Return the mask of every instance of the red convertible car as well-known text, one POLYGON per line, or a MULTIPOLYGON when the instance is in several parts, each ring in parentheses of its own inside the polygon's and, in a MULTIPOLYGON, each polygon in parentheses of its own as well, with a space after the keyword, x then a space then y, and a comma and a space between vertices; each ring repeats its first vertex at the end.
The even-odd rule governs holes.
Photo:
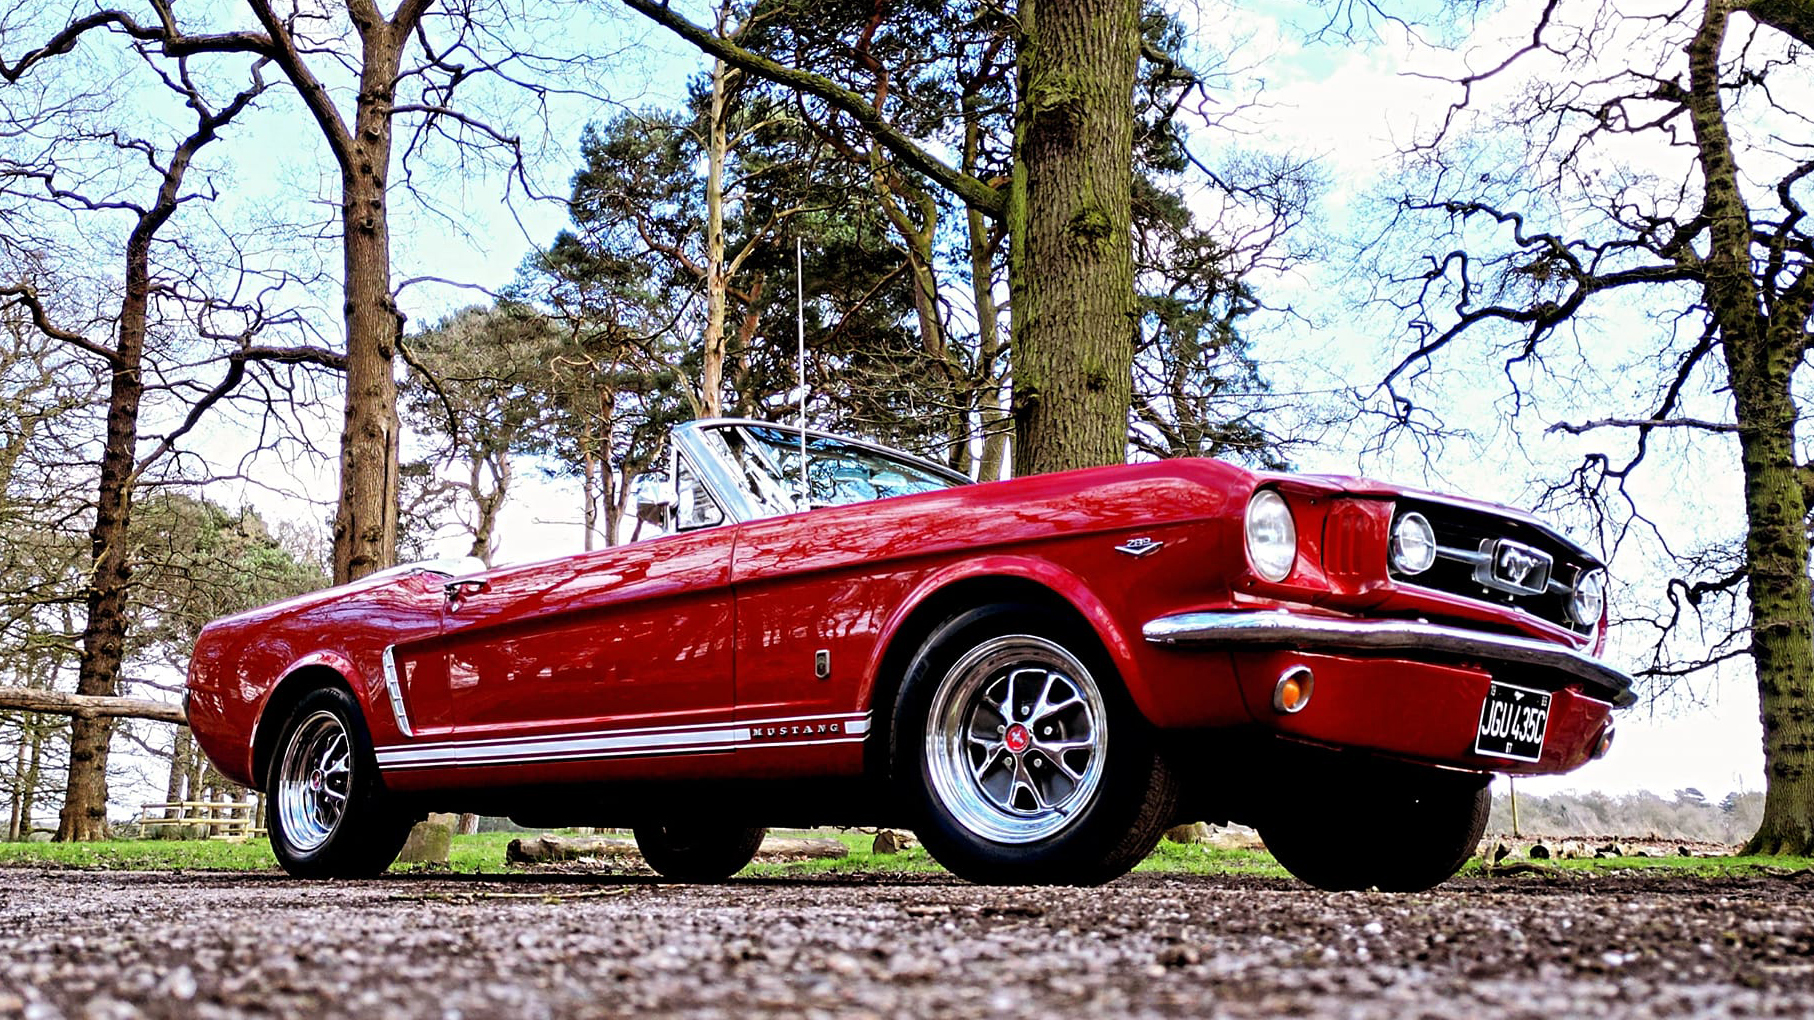
POLYGON ((1632 703, 1630 678, 1603 663, 1605 570, 1593 554, 1519 511, 1344 477, 1263 473, 1204 458, 1143 463, 977 484, 934 463, 860 441, 751 421, 708 420, 674 431, 664 496, 641 507, 662 536, 548 562, 480 571, 436 563, 411 565, 210 624, 190 665, 187 708, 194 734, 223 775, 268 793, 270 840, 283 867, 298 876, 374 875, 392 863, 411 824, 430 809, 500 814, 533 826, 629 824, 654 869, 673 878, 719 880, 749 863, 766 825, 906 825, 951 872, 985 883, 1100 883, 1125 873, 1177 819, 1249 822, 1285 868, 1318 887, 1417 890, 1443 882, 1469 858, 1484 828, 1492 773, 1563 773, 1608 750, 1614 708, 1632 703), (1375 829, 1392 840, 1336 839, 1375 829))

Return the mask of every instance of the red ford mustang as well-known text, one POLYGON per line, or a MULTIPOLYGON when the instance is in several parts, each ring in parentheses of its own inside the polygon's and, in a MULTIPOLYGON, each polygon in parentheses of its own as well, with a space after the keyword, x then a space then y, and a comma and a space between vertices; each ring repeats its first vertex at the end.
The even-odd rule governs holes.
POLYGON ((201 634, 190 670, 187 710, 195 736, 224 775, 268 793, 271 842, 284 869, 301 876, 371 875, 390 865, 412 823, 428 809, 502 814, 534 826, 631 824, 651 866, 675 878, 718 880, 750 861, 766 825, 908 825, 953 873, 983 882, 1097 883, 1124 874, 1179 818, 1250 822, 1285 868, 1322 888, 1426 889, 1464 864, 1484 830, 1491 773, 1563 773, 1608 750, 1613 707, 1631 704, 1630 678, 1595 659, 1603 643, 1605 570, 1593 554, 1518 511, 1350 478, 1260 473, 1208 459, 1171 460, 976 484, 933 463, 859 441, 747 421, 703 421, 675 430, 665 495, 640 509, 667 534, 602 551, 480 572, 444 564, 417 564, 215 622, 201 634))

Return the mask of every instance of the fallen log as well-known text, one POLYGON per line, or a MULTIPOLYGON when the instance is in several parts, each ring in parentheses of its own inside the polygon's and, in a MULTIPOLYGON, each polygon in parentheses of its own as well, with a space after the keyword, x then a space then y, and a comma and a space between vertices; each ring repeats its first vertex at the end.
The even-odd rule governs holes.
MULTIPOLYGON (((587 837, 567 837, 544 835, 539 837, 512 839, 506 847, 506 861, 512 864, 547 864, 588 859, 639 862, 642 856, 632 840, 587 837)), ((759 861, 779 861, 846 857, 850 850, 841 841, 830 838, 799 838, 769 837, 764 839, 755 859, 759 861)))
POLYGON ((135 718, 186 725, 186 719, 179 705, 137 698, 79 695, 29 688, 0 687, 0 709, 7 709, 84 717, 135 718))

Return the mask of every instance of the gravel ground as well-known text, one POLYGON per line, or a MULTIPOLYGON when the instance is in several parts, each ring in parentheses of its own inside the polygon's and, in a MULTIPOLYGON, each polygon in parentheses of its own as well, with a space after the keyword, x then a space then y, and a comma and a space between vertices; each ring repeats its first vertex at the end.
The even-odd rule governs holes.
POLYGON ((72 1018, 308 1016, 467 1018, 514 1017, 900 1017, 1288 1016, 1341 1018, 1814 1016, 1814 878, 1656 879, 1631 872, 1588 878, 1532 876, 1460 880, 1424 895, 1322 894, 1288 882, 1247 878, 1133 876, 1096 890, 975 887, 933 875, 858 880, 740 881, 714 887, 583 876, 461 877, 409 876, 364 883, 305 883, 263 874, 85 872, 0 868, 0 1018, 72 1018))

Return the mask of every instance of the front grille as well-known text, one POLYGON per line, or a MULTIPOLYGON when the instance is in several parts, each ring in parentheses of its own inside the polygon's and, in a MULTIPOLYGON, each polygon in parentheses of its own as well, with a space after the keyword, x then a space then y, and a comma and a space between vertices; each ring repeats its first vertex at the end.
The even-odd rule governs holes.
MULTIPOLYGON (((1368 572, 1364 551, 1369 545, 1369 531, 1374 523, 1366 512, 1351 501, 1338 501, 1325 524, 1323 559, 1325 569, 1330 575, 1346 579, 1364 577, 1368 572)), ((1373 543, 1372 548, 1377 550, 1378 546, 1373 543)))
POLYGON ((1466 508, 1437 503, 1409 500, 1399 502, 1393 521, 1412 511, 1423 515, 1432 526, 1439 552, 1433 565, 1424 572, 1409 576, 1392 567, 1389 572, 1395 581, 1497 605, 1510 606, 1583 635, 1592 632, 1594 625, 1574 622, 1567 608, 1577 579, 1599 565, 1578 547, 1526 522, 1466 508), (1483 583, 1482 576, 1491 569, 1482 565, 1497 550, 1526 573, 1501 568, 1494 583, 1483 583), (1520 578, 1541 592, 1504 590, 1505 586, 1520 578), (1546 578, 1540 578, 1542 557, 1551 560, 1546 578))

